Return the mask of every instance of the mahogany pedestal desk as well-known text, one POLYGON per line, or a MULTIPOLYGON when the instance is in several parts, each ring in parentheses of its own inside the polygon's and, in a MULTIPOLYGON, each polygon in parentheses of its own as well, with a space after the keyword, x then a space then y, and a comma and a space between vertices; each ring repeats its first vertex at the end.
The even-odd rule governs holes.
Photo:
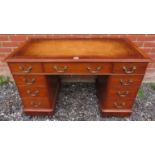
POLYGON ((150 60, 147 56, 130 41, 122 38, 118 39, 114 38, 88 38, 90 39, 82 38, 77 38, 67 39, 62 38, 56 39, 43 39, 32 39, 26 42, 26 43, 11 54, 7 59, 8 64, 18 88, 23 104, 23 109, 25 113, 34 115, 43 114, 52 114, 55 107, 55 103, 61 83, 60 77, 66 75, 80 75, 81 77, 87 75, 92 75, 96 77, 97 95, 99 99, 101 113, 105 116, 127 116, 131 114, 134 101, 144 76, 147 65, 150 60))

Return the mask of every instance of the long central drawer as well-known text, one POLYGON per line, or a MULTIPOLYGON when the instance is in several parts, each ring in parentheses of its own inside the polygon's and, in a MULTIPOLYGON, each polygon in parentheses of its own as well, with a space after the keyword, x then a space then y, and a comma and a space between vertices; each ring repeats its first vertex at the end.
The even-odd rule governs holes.
POLYGON ((43 69, 45 73, 60 74, 82 74, 80 73, 87 74, 102 74, 111 73, 112 67, 113 66, 109 63, 44 63, 43 65, 43 69))

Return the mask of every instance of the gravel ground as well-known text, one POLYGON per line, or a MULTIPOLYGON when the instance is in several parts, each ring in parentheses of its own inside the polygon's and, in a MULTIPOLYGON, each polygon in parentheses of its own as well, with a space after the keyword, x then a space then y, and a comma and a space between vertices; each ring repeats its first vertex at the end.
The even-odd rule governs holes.
POLYGON ((58 98, 55 113, 53 116, 42 116, 38 117, 26 116, 22 111, 21 101, 16 87, 14 83, 10 82, 9 83, 4 85, 0 86, 0 120, 3 121, 36 121, 36 120, 40 121, 57 120, 66 121, 70 120, 83 121, 122 121, 127 120, 142 121, 155 120, 155 90, 151 89, 151 88, 150 84, 144 84, 140 87, 144 90, 144 96, 140 97, 137 97, 133 108, 133 112, 131 116, 129 117, 121 118, 115 117, 111 117, 107 118, 101 117, 98 106, 98 101, 96 96, 96 92, 95 85, 92 83, 64 83, 62 86, 61 91, 58 98))

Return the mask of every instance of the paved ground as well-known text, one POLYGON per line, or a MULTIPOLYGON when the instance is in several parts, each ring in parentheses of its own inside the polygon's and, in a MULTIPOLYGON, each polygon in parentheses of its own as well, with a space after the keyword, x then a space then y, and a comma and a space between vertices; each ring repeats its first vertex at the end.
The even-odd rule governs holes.
POLYGON ((143 84, 141 87, 145 94, 140 97, 137 97, 135 104, 133 108, 133 112, 131 116, 130 117, 122 118, 113 117, 109 118, 102 118, 98 109, 98 101, 96 95, 95 85, 92 83, 67 83, 63 84, 61 90, 57 103, 56 111, 53 117, 46 117, 48 116, 40 117, 33 117, 27 116, 22 113, 21 102, 16 87, 14 83, 8 82, 10 83, 0 86, 0 120, 7 121, 12 120, 16 121, 19 120, 27 121, 28 120, 37 120, 41 121, 46 120, 66 120, 89 121, 98 121, 102 120, 106 121, 125 120, 141 120, 139 121, 146 120, 155 120, 155 91, 151 88, 150 84, 143 84))

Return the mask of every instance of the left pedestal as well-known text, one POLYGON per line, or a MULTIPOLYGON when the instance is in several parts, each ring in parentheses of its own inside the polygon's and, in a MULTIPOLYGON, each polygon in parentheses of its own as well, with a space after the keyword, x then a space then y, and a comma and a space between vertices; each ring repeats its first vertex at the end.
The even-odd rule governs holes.
POLYGON ((23 106, 23 110, 26 114, 33 115, 49 115, 53 114, 55 107, 55 103, 58 93, 58 91, 60 86, 60 82, 58 77, 54 76, 37 75, 15 75, 12 77, 14 77, 17 87, 19 91, 20 96, 22 100, 23 106))

